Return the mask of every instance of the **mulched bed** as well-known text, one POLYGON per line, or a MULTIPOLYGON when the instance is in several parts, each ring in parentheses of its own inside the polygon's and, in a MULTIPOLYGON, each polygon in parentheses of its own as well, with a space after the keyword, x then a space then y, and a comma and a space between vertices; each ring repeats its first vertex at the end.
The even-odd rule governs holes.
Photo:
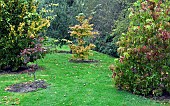
POLYGON ((96 63, 100 61, 97 60, 91 60, 93 59, 89 60, 75 60, 71 59, 70 61, 69 59, 69 62, 78 63, 96 63))
POLYGON ((58 51, 55 52, 57 53, 61 53, 72 54, 71 51, 58 50, 58 51))
POLYGON ((44 80, 36 80, 38 81, 31 82, 27 82, 16 84, 9 86, 6 88, 5 89, 6 91, 13 92, 18 92, 22 93, 27 92, 31 92, 36 91, 41 88, 42 89, 46 89, 48 85, 44 80))
POLYGON ((34 71, 41 70, 43 70, 43 68, 38 66, 39 65, 32 64, 34 65, 20 67, 16 70, 14 71, 12 71, 12 68, 8 67, 7 67, 2 70, 0 70, 0 75, 3 74, 20 74, 27 73, 31 70, 30 69, 34 68, 34 71))
POLYGON ((145 97, 153 100, 156 100, 158 102, 170 103, 170 94, 166 92, 164 92, 162 96, 155 97, 151 96, 150 96, 145 97))
MULTIPOLYGON (((170 93, 166 92, 163 92, 162 96, 154 96, 151 94, 147 96, 141 95, 137 95, 137 96, 148 99, 153 100, 159 103, 170 103, 170 93)), ((118 90, 122 91, 124 90, 120 89, 118 90)), ((130 93, 134 95, 136 94, 130 93)))

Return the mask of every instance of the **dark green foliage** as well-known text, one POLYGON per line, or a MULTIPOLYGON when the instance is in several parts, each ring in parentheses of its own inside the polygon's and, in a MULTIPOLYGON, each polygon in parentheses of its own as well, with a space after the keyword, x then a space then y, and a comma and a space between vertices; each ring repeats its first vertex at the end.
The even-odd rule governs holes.
POLYGON ((119 17, 123 10, 128 8, 129 5, 135 1, 137 0, 86 0, 88 1, 86 5, 85 3, 85 7, 87 4, 88 9, 87 7, 87 13, 93 15, 93 17, 92 21, 95 25, 94 29, 98 30, 99 31, 100 31, 101 36, 110 34, 113 28, 114 22, 114 21, 119 19, 119 17))
POLYGON ((98 36, 94 39, 92 40, 96 41, 93 43, 97 46, 96 47, 94 50, 98 51, 102 53, 110 55, 116 57, 118 56, 117 51, 117 45, 116 47, 115 42, 117 42, 117 37, 113 37, 112 35, 105 35, 107 36, 101 36, 103 37, 99 36, 98 36), (115 41, 112 40, 113 38, 114 40, 115 41))
POLYGON ((116 58, 118 56, 117 49, 118 47, 116 43, 119 39, 122 33, 126 33, 128 29, 129 23, 129 17, 128 19, 129 14, 128 7, 127 7, 123 10, 122 10, 120 15, 119 16, 118 20, 115 20, 114 23, 113 29, 111 35, 113 39, 112 39, 110 47, 111 45, 112 49, 111 55, 115 56, 116 58))
POLYGON ((164 2, 155 0, 149 0, 143 1, 139 0, 133 4, 135 9, 131 8, 131 12, 129 16, 130 18, 130 24, 128 28, 128 32, 120 37, 120 41, 118 43, 119 46, 118 51, 120 55, 120 58, 115 60, 114 65, 112 68, 113 73, 113 77, 115 77, 116 87, 125 90, 129 91, 133 93, 147 96, 148 95, 160 96, 166 94, 170 94, 170 75, 169 77, 170 69, 169 63, 170 57, 170 21, 169 23, 170 15, 170 1, 166 0, 164 2))
POLYGON ((29 61, 33 61, 40 57, 36 55, 41 55, 41 51, 43 51, 41 47, 41 45, 37 45, 37 43, 41 43, 39 41, 39 37, 38 33, 49 25, 49 21, 45 19, 44 19, 36 12, 37 8, 37 3, 33 0, 11 0, 9 1, 5 0, 1 0, 0 3, 0 52, 0 70, 1 68, 10 67, 14 69, 14 70, 18 68, 19 66, 26 65, 29 61), (28 51, 23 54, 21 52, 25 50, 28 51), (29 58, 29 60, 28 61, 25 57, 29 58))
MULTIPOLYGON (((51 10, 54 10, 54 13, 56 16, 52 21, 50 26, 47 31, 47 36, 58 39, 59 41, 60 42, 55 42, 61 44, 62 46, 65 42, 62 41, 62 39, 69 39, 70 37, 68 32, 69 28, 69 25, 71 20, 69 20, 69 18, 67 14, 69 8, 67 2, 67 0, 56 0, 51 3, 58 3, 60 4, 56 7, 53 8, 56 8, 51 10)), ((50 2, 53 0, 48 1, 50 2)))
POLYGON ((99 0, 94 2, 99 4, 97 5, 96 3, 96 7, 93 10, 93 15, 94 19, 91 21, 96 24, 94 28, 100 32, 100 35, 90 42, 93 42, 96 46, 95 50, 103 53, 111 55, 116 57, 118 56, 117 51, 117 46, 115 43, 118 41, 119 37, 121 34, 126 32, 128 27, 129 23, 128 15, 129 13, 128 9, 135 0, 120 0, 112 1, 114 0, 101 1, 99 0))
POLYGON ((83 1, 81 0, 44 0, 44 1, 40 7, 41 8, 43 7, 47 9, 45 10, 50 10, 54 11, 52 13, 48 13, 48 11, 45 15, 44 13, 44 17, 48 16, 50 14, 51 16, 55 16, 54 19, 51 20, 51 24, 46 33, 47 33, 47 36, 54 38, 58 40, 58 42, 56 42, 56 44, 61 46, 65 44, 66 44, 66 40, 63 39, 72 40, 73 40, 69 33, 69 26, 77 24, 77 22, 75 18, 73 17, 77 16, 77 14, 83 11, 83 9, 82 5, 81 5, 83 1), (58 4, 58 6, 50 6, 48 5, 54 4, 58 4), (46 5, 48 6, 44 6, 45 5, 46 5))

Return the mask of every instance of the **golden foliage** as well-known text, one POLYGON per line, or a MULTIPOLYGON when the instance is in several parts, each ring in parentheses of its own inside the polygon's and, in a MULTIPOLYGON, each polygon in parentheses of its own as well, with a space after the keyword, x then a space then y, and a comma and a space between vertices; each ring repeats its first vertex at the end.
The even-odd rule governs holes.
POLYGON ((90 53, 90 50, 96 47, 95 46, 94 44, 85 45, 85 43, 84 38, 87 37, 92 37, 96 34, 98 34, 98 32, 93 31, 93 27, 92 29, 93 24, 90 24, 89 21, 93 18, 91 17, 87 18, 89 19, 85 19, 85 16, 81 14, 82 15, 76 16, 77 21, 81 22, 80 23, 79 25, 76 25, 72 27, 69 28, 71 29, 70 36, 76 37, 75 38, 77 39, 77 43, 79 44, 75 45, 77 44, 70 44, 70 49, 72 50, 73 56, 72 55, 73 59, 83 60, 85 59, 87 60, 89 55, 92 55, 92 53, 90 53))

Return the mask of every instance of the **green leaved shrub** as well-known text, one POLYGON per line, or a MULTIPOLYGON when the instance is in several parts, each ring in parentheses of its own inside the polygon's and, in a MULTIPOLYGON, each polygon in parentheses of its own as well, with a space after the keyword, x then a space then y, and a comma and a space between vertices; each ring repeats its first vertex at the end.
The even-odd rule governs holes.
POLYGON ((44 49, 41 44, 43 39, 41 38, 40 38, 39 34, 42 30, 48 26, 49 26, 49 20, 42 18, 37 12, 37 2, 34 1, 36 0, 1 0, 0 3, 0 69, 2 69, 6 67, 9 67, 15 70, 19 67, 26 64, 31 61, 32 62, 39 58, 40 58, 41 53, 44 53, 44 49))
POLYGON ((134 3, 134 8, 131 8, 131 13, 129 14, 130 22, 127 33, 122 35, 117 43, 119 47, 117 50, 121 58, 115 60, 114 64, 111 68, 113 72, 113 78, 115 78, 115 83, 116 87, 137 94, 148 96, 148 95, 159 96, 170 93, 170 63, 169 65, 170 57, 170 1, 166 0, 162 1, 163 0, 139 0, 134 3))

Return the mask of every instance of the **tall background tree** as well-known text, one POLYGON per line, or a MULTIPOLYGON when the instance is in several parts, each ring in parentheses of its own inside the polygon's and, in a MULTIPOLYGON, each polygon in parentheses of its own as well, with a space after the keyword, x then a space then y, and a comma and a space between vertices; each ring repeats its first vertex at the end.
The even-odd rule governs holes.
POLYGON ((64 39, 70 40, 74 40, 72 39, 74 38, 70 37, 69 28, 69 26, 75 25, 77 22, 75 18, 75 16, 76 16, 83 11, 84 11, 84 5, 83 7, 84 0, 45 0, 39 3, 41 4, 39 8, 42 9, 43 7, 46 11, 44 15, 44 17, 51 16, 56 16, 51 20, 51 24, 46 33, 47 36, 54 38, 58 40, 59 41, 55 43, 60 46, 66 43, 64 39), (58 6, 54 6, 53 4, 58 4, 58 6))
POLYGON ((117 53, 117 47, 115 44, 119 38, 120 34, 127 31, 128 23, 129 25, 128 14, 129 14, 128 9, 135 0, 44 0, 44 2, 40 2, 43 4, 41 6, 45 8, 47 4, 49 4, 48 5, 52 3, 59 4, 57 7, 48 7, 48 9, 52 9, 53 11, 52 15, 56 15, 56 16, 51 23, 51 26, 48 28, 47 35, 48 36, 58 39, 58 44, 62 45, 66 43, 64 39, 70 40, 74 40, 73 38, 69 36, 69 26, 71 26, 77 24, 77 22, 74 17, 80 13, 84 13, 87 16, 93 16, 93 19, 89 22, 94 23, 94 30, 96 30, 101 34, 94 37, 96 38, 88 40, 90 41, 90 42, 95 44, 96 46, 95 50, 104 53, 114 56, 118 56, 117 53))
POLYGON ((114 56, 118 56, 117 53, 117 47, 115 44, 121 34, 122 33, 127 31, 127 29, 129 22, 128 16, 129 12, 128 9, 135 0, 87 0, 86 4, 85 5, 87 8, 86 13, 93 16, 92 24, 93 23, 95 24, 94 29, 99 31, 100 35, 96 36, 96 38, 90 42, 93 42, 96 46, 95 50, 100 52, 108 54, 114 56))

